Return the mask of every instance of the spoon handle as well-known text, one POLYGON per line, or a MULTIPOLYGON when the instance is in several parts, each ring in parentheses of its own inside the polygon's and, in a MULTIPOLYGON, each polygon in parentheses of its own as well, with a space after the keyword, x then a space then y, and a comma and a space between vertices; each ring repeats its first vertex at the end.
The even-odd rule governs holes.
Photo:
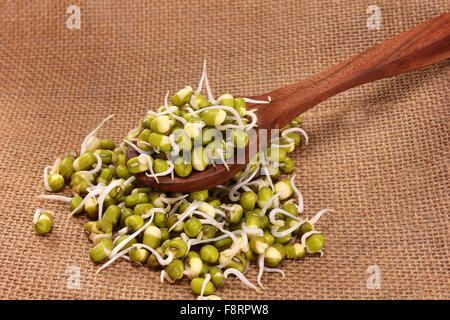
POLYGON ((450 13, 446 13, 425 22, 344 61, 311 78, 287 86, 258 97, 265 100, 269 95, 273 103, 262 105, 258 108, 258 123, 260 127, 281 129, 296 117, 315 105, 346 90, 366 83, 393 76, 427 66, 450 57, 450 13))

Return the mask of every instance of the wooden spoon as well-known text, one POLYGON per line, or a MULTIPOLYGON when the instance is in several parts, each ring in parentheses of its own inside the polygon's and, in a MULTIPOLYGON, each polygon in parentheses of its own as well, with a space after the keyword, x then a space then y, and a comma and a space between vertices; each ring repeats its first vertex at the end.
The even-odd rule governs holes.
MULTIPOLYGON (((248 109, 257 109, 256 114, 258 119, 257 124, 259 129, 273 129, 281 129, 302 113, 317 104, 348 89, 370 82, 396 75, 427 66, 450 57, 450 13, 446 13, 423 23, 340 63, 313 77, 287 86, 253 98, 260 100, 266 100, 271 97, 271 104, 249 104, 248 109)), ((193 171, 191 175, 185 178, 168 176, 158 177, 159 183, 142 173, 135 175, 138 181, 144 185, 151 186, 163 191, 176 192, 188 192, 211 189, 231 178, 246 165, 234 162, 227 171, 224 165, 208 166, 206 170, 199 172, 193 171)), ((138 156, 137 150, 128 146, 127 159, 138 156)), ((257 135, 249 136, 249 145, 258 145, 257 135)), ((245 161, 248 162, 251 155, 247 147, 245 161)))

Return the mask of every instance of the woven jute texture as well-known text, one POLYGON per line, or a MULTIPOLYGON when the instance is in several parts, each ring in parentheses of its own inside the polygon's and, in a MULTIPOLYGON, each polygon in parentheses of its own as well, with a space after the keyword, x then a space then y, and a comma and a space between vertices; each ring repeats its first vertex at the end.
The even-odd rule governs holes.
MULTIPOLYGON (((79 147, 85 135, 110 113, 116 115, 99 133, 100 137, 112 137, 118 143, 147 111, 161 105, 167 90, 174 91, 186 85, 196 86, 200 77, 203 59, 207 58, 210 81, 215 93, 228 92, 238 95, 256 95, 308 77, 388 38, 450 9, 449 1, 376 1, 381 13, 380 30, 368 30, 366 9, 373 1, 151 1, 18 1, 2 0, 0 7, 0 298, 6 299, 192 299, 187 280, 172 285, 159 283, 159 273, 121 260, 97 275, 98 266, 90 261, 88 254, 91 244, 82 234, 85 217, 67 219, 68 205, 37 200, 36 196, 44 192, 42 174, 44 166, 52 164, 55 158, 79 147), (54 210, 54 225, 50 234, 41 237, 32 230, 32 217, 36 207, 54 210), (74 3, 81 8, 81 29, 68 29, 66 8, 74 3), (74 288, 70 271, 79 268, 81 288, 74 288)), ((284 261, 281 266, 287 274, 283 282, 278 274, 265 274, 263 280, 266 290, 258 295, 233 278, 217 294, 227 299, 449 299, 449 109, 449 60, 420 70, 353 89, 322 103, 306 113, 304 127, 310 138, 310 144, 294 152, 296 181, 304 196, 306 213, 311 215, 323 208, 334 208, 338 213, 324 215, 317 226, 327 238, 323 257, 311 256, 301 260, 284 261), (378 269, 380 277, 379 289, 371 289, 366 282, 378 269)), ((256 282, 257 269, 255 265, 249 270, 249 280, 256 282)))

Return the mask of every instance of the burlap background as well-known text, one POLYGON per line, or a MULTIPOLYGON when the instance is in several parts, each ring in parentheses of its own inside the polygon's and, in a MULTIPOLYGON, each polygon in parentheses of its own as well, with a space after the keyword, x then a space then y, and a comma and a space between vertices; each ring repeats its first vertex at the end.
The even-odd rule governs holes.
MULTIPOLYGON (((121 261, 95 277, 96 267, 86 255, 91 245, 82 235, 83 219, 67 219, 67 206, 37 201, 35 197, 44 191, 41 178, 43 167, 73 149, 78 149, 84 136, 110 113, 118 115, 101 130, 101 136, 120 139, 148 109, 160 105, 167 89, 173 91, 187 84, 197 85, 203 61, 207 57, 211 82, 216 92, 253 95, 305 78, 411 27, 449 10, 448 1, 213 1, 3 1, 0 6, 0 298, 5 299, 170 299, 193 298, 185 281, 172 285, 158 283, 159 273, 121 261), (55 212, 53 232, 44 237, 34 234, 31 222, 36 207, 52 208, 55 212), (81 31, 66 28, 66 6, 78 4, 82 12, 81 31), (366 9, 369 4, 380 5, 382 16, 381 30, 368 31, 366 9), (79 266, 81 273, 81 289, 67 289, 68 266, 79 266)), ((319 226, 327 238, 325 256, 283 262, 287 277, 283 282, 277 274, 264 275, 265 292, 258 294, 245 288, 235 278, 217 293, 225 298, 260 299, 449 298, 449 103, 449 65, 448 61, 421 70, 353 89, 319 105, 305 115, 305 128, 311 137, 309 146, 295 152, 297 181, 301 186, 308 214, 329 206, 339 212, 325 216, 319 226), (382 288, 375 290, 366 288, 367 268, 372 265, 380 266, 382 288)), ((250 273, 250 279, 256 281, 256 267, 250 273)))

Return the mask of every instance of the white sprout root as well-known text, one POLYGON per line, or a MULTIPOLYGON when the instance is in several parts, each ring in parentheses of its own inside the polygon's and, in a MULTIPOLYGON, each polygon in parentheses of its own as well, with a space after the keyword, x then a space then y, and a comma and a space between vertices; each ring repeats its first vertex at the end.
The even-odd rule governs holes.
POLYGON ((215 295, 210 295, 208 296, 199 296, 198 295, 197 300, 222 300, 219 296, 215 295))
POLYGON ((262 169, 268 181, 272 191, 273 193, 275 189, 273 183, 273 182, 270 176, 270 174, 267 167, 265 160, 265 155, 259 158, 261 158, 261 163, 262 169))
POLYGON ((251 229, 246 226, 245 222, 242 222, 241 225, 242 230, 248 235, 250 235, 263 236, 264 232, 263 230, 259 228, 251 229))
POLYGON ((45 189, 47 190, 45 191, 52 191, 52 190, 49 185, 48 182, 48 169, 49 169, 53 168, 50 166, 46 166, 45 168, 44 166, 43 180, 45 189))
POLYGON ((41 213, 43 212, 47 212, 51 214, 52 214, 54 213, 48 210, 42 209, 36 209, 33 217, 33 224, 36 224, 38 220, 41 213))
POLYGON ((259 286, 264 290, 265 290, 263 284, 262 286, 261 280, 263 275, 264 269, 264 264, 265 252, 264 252, 258 256, 258 264, 259 270, 257 280, 259 286))
POLYGON ((122 180, 118 180, 111 182, 101 193, 98 199, 98 218, 99 220, 102 218, 103 208, 103 203, 105 199, 108 195, 113 189, 122 185, 122 180))
POLYGON ((71 217, 79 210, 83 207, 86 202, 87 201, 92 198, 101 194, 102 190, 102 189, 97 188, 89 192, 76 208, 71 212, 70 211, 69 217, 71 217))
POLYGON ((285 274, 283 270, 278 268, 272 268, 264 267, 264 272, 268 272, 269 273, 271 272, 280 273, 283 281, 285 278, 285 274))
POLYGON ((139 229, 124 240, 122 241, 116 246, 114 248, 111 252, 109 256, 109 258, 112 258, 128 243, 149 226, 153 221, 154 215, 149 219, 150 220, 146 223, 139 229))
POLYGON ((161 112, 155 112, 151 110, 148 111, 148 114, 156 116, 160 116, 168 114, 171 112, 173 112, 177 110, 177 108, 176 106, 173 106, 169 107, 165 110, 161 112))
POLYGON ((225 158, 223 154, 222 150, 218 149, 216 149, 216 153, 217 152, 222 163, 225 167, 228 170, 226 171, 230 171, 229 167, 225 158))
MULTIPOLYGON (((168 164, 168 169, 159 173, 154 173, 153 169, 150 171, 153 173, 149 174, 146 171, 145 175, 149 177, 153 177, 157 182, 158 184, 159 182, 159 181, 157 177, 162 176, 168 175, 168 174, 173 172, 174 168, 174 164, 173 162, 168 160, 167 162, 168 164)), ((150 159, 149 156, 148 158, 150 159)), ((151 159, 150 162, 151 164, 151 159)))
POLYGON ((306 239, 310 236, 314 234, 321 234, 321 232, 320 231, 312 230, 313 231, 306 232, 306 233, 302 235, 301 240, 301 244, 305 247, 307 252, 310 253, 312 252, 308 249, 308 248, 306 244, 306 239))
POLYGON ((152 208, 150 209, 144 214, 142 216, 143 219, 146 219, 150 217, 156 213, 157 212, 161 213, 165 213, 165 210, 161 208, 152 208))
MULTIPOLYGON (((235 194, 235 193, 241 186, 245 185, 255 177, 259 170, 256 168, 255 168, 253 173, 248 178, 241 182, 239 180, 242 180, 240 179, 239 179, 237 184, 230 190, 229 195, 229 199, 234 202, 238 201, 240 197, 240 193, 237 197, 235 194)), ((244 172, 241 177, 242 178, 244 177, 246 173, 244 172)), ((250 170, 251 169, 247 170, 250 171, 250 170)))
POLYGON ((277 193, 271 197, 264 205, 259 215, 261 217, 265 215, 268 208, 271 205, 275 198, 279 197, 281 194, 282 193, 277 193))
POLYGON ((40 195, 36 198, 43 200, 52 200, 65 202, 69 203, 72 199, 72 197, 69 197, 57 195, 49 195, 41 194, 43 195, 40 195))
POLYGON ((201 79, 200 78, 199 84, 196 91, 195 90, 195 94, 197 94, 201 93, 204 80, 206 73, 206 59, 204 59, 203 68, 201 79))
POLYGON ((205 289, 207 284, 211 278, 211 275, 208 273, 205 277, 205 278, 202 285, 200 296, 203 296, 204 292, 205 289))
POLYGON ((298 228, 304 223, 307 221, 305 220, 301 220, 303 221, 300 221, 293 226, 283 231, 279 232, 277 230, 279 229, 275 227, 271 230, 272 235, 275 237, 283 237, 292 232, 298 228))
MULTIPOLYGON (((145 154, 149 155, 153 153, 150 151, 145 151, 141 149, 131 142, 125 139, 122 142, 127 144, 133 148, 141 154, 145 154)), ((126 154, 126 152, 123 153, 126 154)))
POLYGON ((176 226, 180 223, 187 217, 196 209, 201 205, 201 202, 196 200, 190 205, 190 206, 186 208, 182 215, 178 217, 178 221, 169 228, 169 232, 176 226))
POLYGON ((132 176, 125 181, 124 182, 123 184, 125 187, 129 184, 135 181, 136 179, 136 177, 134 176, 132 176))
POLYGON ((165 275, 165 270, 163 270, 165 269, 161 270, 160 277, 160 282, 163 283, 164 283, 165 275))
POLYGON ((292 128, 290 128, 283 131, 282 134, 281 134, 284 139, 290 142, 294 142, 294 140, 286 135, 289 133, 294 132, 299 132, 304 136, 305 140, 305 144, 308 144, 308 136, 306 132, 303 129, 296 127, 292 128))
POLYGON ((298 200, 298 204, 297 209, 298 207, 298 213, 303 213, 304 208, 303 201, 303 197, 301 193, 295 185, 295 179, 296 175, 294 174, 291 179, 291 185, 295 194, 297 195, 298 200))
POLYGON ((295 220, 299 221, 303 220, 297 216, 293 215, 290 213, 280 208, 275 208, 271 210, 269 214, 269 219, 270 223, 276 226, 280 226, 280 227, 284 226, 284 221, 275 220, 275 217, 277 213, 281 213, 295 220))
POLYGON ((188 246, 188 251, 189 251, 191 246, 199 244, 207 243, 216 241, 224 239, 230 237, 230 235, 229 234, 226 234, 213 238, 201 240, 196 239, 192 239, 188 240, 187 244, 188 246))
POLYGON ((153 177, 158 184, 159 184, 159 181, 156 174, 155 173, 153 169, 153 164, 152 160, 150 156, 146 154, 142 154, 138 157, 144 158, 147 161, 148 165, 151 175, 147 175, 147 172, 146 175, 149 176, 153 177))
POLYGON ((113 117, 115 116, 113 115, 109 115, 111 116, 106 117, 98 126, 87 135, 83 141, 81 146, 81 150, 80 155, 83 155, 86 151, 86 150, 89 146, 89 142, 91 139, 91 137, 95 137, 96 134, 105 123, 113 117))
POLYGON ((258 100, 247 98, 243 98, 244 101, 248 103, 263 104, 267 104, 271 102, 271 100, 258 100))
POLYGON ((329 212, 337 212, 333 209, 323 209, 318 212, 317 212, 315 216, 310 220, 308 221, 312 224, 315 224, 320 218, 324 213, 329 212))
POLYGON ((247 111, 246 114, 247 115, 252 119, 250 123, 246 125, 245 126, 245 130, 249 131, 251 129, 256 126, 257 126, 257 117, 253 110, 249 111, 247 111))
POLYGON ((253 289, 258 292, 260 291, 259 288, 254 285, 238 270, 234 268, 229 268, 224 271, 223 276, 226 278, 231 274, 235 275, 239 280, 247 286, 253 289))
POLYGON ((206 88, 207 92, 207 96, 210 103, 215 104, 218 102, 214 99, 214 97, 212 93, 211 87, 210 87, 207 75, 206 62, 206 58, 204 61, 204 68, 202 78, 204 74, 204 81, 206 88))
POLYGON ((165 259, 154 249, 146 245, 137 243, 139 244, 133 244, 133 246, 131 247, 142 248, 147 249, 148 250, 155 255, 156 258, 158 262, 161 266, 165 266, 169 264, 169 263, 173 261, 174 257, 173 253, 170 251, 165 259))
POLYGON ((101 170, 102 166, 102 160, 98 154, 94 153, 93 152, 94 157, 98 160, 97 161, 96 167, 89 171, 81 171, 82 173, 87 175, 88 174, 95 174, 101 170))
POLYGON ((101 271, 106 268, 121 257, 126 255, 127 254, 128 254, 131 249, 132 248, 128 248, 117 254, 104 264, 96 271, 96 275, 97 274, 101 271))

